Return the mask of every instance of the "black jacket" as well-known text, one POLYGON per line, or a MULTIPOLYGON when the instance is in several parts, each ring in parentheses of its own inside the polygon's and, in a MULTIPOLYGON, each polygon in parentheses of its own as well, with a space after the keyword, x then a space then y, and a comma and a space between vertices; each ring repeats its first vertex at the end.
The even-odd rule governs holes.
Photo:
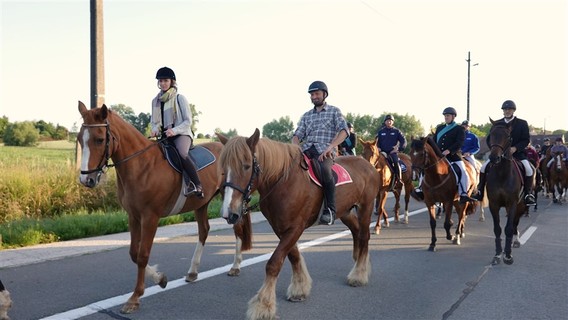
POLYGON ((465 131, 462 126, 458 125, 446 132, 437 140, 438 133, 443 130, 446 126, 446 124, 442 124, 437 126, 434 138, 437 144, 441 151, 449 150, 451 152, 446 156, 449 161, 453 162, 462 160, 461 155, 461 148, 465 140, 465 131))
MULTIPOLYGON (((525 149, 528 145, 530 141, 530 137, 529 128, 527 121, 515 117, 511 122, 511 146, 516 147, 516 151, 513 155, 513 157, 519 160, 527 159, 527 155, 525 149)), ((490 148, 489 134, 486 139, 487 144, 490 148)), ((497 122, 504 122, 504 118, 497 120, 497 122)))

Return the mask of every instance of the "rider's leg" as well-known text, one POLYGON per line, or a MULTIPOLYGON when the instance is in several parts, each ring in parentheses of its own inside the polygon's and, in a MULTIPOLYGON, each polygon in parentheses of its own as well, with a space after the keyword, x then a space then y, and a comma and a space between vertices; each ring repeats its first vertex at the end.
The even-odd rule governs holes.
POLYGON ((532 193, 532 191, 534 183, 534 171, 530 163, 527 159, 524 159, 520 161, 523 165, 525 169, 524 190, 525 196, 524 200, 526 205, 532 205, 536 204, 536 201, 534 196, 532 193))
POLYGON ((336 210, 335 201, 335 181, 334 181, 331 168, 334 162, 332 158, 327 158, 322 162, 320 162, 322 180, 322 184, 326 206, 324 210, 320 219, 320 224, 324 224, 331 225, 334 223, 336 210))
POLYGON ((464 161, 455 161, 457 162, 453 162, 458 166, 461 171, 460 181, 458 183, 458 188, 460 195, 460 203, 465 203, 469 201, 474 201, 477 199, 471 198, 470 198, 467 192, 467 189, 469 185, 469 177, 466 170, 464 161))
POLYGON ((391 158, 393 170, 394 170, 395 182, 402 182, 401 177, 401 170, 400 168, 398 154, 396 153, 392 153, 388 155, 391 158))
POLYGON ((184 193, 186 196, 194 193, 199 197, 203 197, 202 187, 195 165, 189 155, 189 149, 192 143, 191 137, 181 135, 176 137, 175 144, 180 156, 184 172, 186 172, 189 178, 189 181, 185 180, 187 187, 184 193))
POLYGON ((472 197, 479 201, 483 200, 485 188, 486 180, 486 168, 490 160, 486 160, 483 164, 480 169, 479 182, 477 188, 477 194, 473 195, 472 197))

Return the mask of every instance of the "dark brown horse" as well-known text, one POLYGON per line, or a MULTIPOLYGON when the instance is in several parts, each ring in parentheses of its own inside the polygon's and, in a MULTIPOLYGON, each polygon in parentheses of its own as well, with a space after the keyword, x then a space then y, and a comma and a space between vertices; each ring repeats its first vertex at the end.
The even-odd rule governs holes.
MULTIPOLYGON (((519 237, 518 226, 520 218, 527 209, 523 199, 523 187, 524 173, 520 171, 522 164, 513 158, 511 152, 511 129, 510 124, 498 121, 497 122, 490 119, 492 126, 489 133, 490 161, 486 168, 486 196, 489 201, 489 208, 493 219, 495 239, 496 253, 491 264, 499 264, 503 254, 502 241, 501 237, 502 229, 500 225, 500 208, 504 207, 506 211, 505 240, 505 247, 503 261, 507 264, 512 264, 514 261, 512 256, 513 236, 519 237)), ((516 238, 514 246, 519 248, 520 242, 516 238)))
POLYGON ((410 157, 403 153, 399 153, 399 158, 405 165, 407 169, 405 172, 401 172, 401 179, 403 184, 398 183, 391 187, 394 177, 388 165, 385 155, 379 152, 375 141, 366 141, 359 139, 363 149, 361 156, 372 164, 381 176, 381 181, 379 191, 375 203, 375 207, 378 217, 375 227, 375 233, 380 234, 381 225, 380 221, 382 216, 384 227, 390 227, 388 213, 384 206, 385 205, 388 191, 392 191, 395 197, 395 204, 393 209, 394 213, 394 222, 408 223, 410 194, 413 188, 412 179, 412 174, 410 157), (405 190, 404 201, 405 199, 405 215, 402 221, 400 219, 400 199, 403 186, 405 190))
MULTIPOLYGON (((431 135, 424 138, 412 139, 410 155, 413 168, 423 174, 422 187, 424 194, 424 201, 430 215, 431 241, 428 251, 436 251, 436 203, 442 204, 445 215, 444 227, 446 231, 446 238, 455 244, 460 245, 461 239, 465 237, 465 223, 466 215, 475 212, 477 203, 473 202, 462 204, 458 201, 459 197, 456 178, 448 160, 443 155, 431 135), (450 229, 453 223, 451 219, 452 211, 454 207, 458 216, 458 222, 455 236, 451 236, 450 229)), ((476 185, 475 170, 468 161, 464 161, 469 178, 468 195, 475 189, 476 185)))
MULTIPOLYGON (((211 199, 218 193, 219 183, 217 160, 213 161, 199 171, 205 197, 184 197, 183 192, 183 180, 181 175, 169 165, 165 158, 159 143, 148 139, 104 105, 100 108, 88 110, 83 103, 79 101, 79 110, 84 121, 77 138, 82 148, 81 174, 80 179, 81 183, 93 189, 98 183, 101 175, 110 167, 115 166, 117 178, 118 198, 121 205, 128 214, 128 222, 131 239, 129 252, 131 259, 137 266, 136 284, 132 295, 120 311, 128 314, 139 308, 140 298, 145 292, 144 279, 146 274, 152 277, 153 281, 163 287, 167 285, 167 277, 148 265, 151 250, 159 219, 166 216, 194 210, 198 227, 199 239, 186 278, 187 282, 196 281, 203 250, 210 228, 207 211, 211 199)), ((245 230, 250 227, 250 217, 246 217, 241 224, 234 225, 234 229, 237 240, 237 250, 231 275, 238 275, 242 250, 250 249, 251 243, 250 232, 245 230)), ((223 145, 217 142, 201 144, 218 159, 223 145)))
POLYGON ((0 279, 0 320, 10 320, 9 316, 7 314, 12 305, 12 302, 11 297, 9 292, 4 286, 4 285, 0 279))
MULTIPOLYGON (((287 299, 291 301, 303 301, 310 295, 312 281, 298 247, 297 242, 304 230, 317 222, 323 199, 323 193, 320 187, 310 180, 305 160, 299 146, 270 140, 265 138, 259 139, 260 133, 257 128, 250 138, 234 137, 228 140, 224 137, 219 138, 225 145, 220 156, 220 168, 225 180, 221 188, 224 199, 221 209, 221 215, 230 223, 236 223, 246 214, 248 198, 251 192, 257 190, 260 197, 259 203, 261 211, 280 240, 278 245, 267 263, 264 283, 258 292, 248 303, 247 319, 272 319, 276 317, 276 282, 286 256, 292 265, 292 278, 287 293, 287 299)), ((348 156, 335 158, 336 162, 348 171, 353 181, 336 187, 337 201, 337 216, 351 231, 353 239, 353 258, 356 262, 347 277, 347 282, 352 286, 362 286, 368 283, 371 269, 368 248, 368 243, 370 236, 369 228, 374 200, 377 194, 379 182, 379 176, 369 162, 360 157, 348 156)))
POLYGON ((552 194, 553 202, 558 203, 566 202, 567 197, 568 179, 568 169, 564 160, 564 156, 560 151, 555 153, 551 154, 552 163, 548 170, 550 178, 550 190, 552 194))

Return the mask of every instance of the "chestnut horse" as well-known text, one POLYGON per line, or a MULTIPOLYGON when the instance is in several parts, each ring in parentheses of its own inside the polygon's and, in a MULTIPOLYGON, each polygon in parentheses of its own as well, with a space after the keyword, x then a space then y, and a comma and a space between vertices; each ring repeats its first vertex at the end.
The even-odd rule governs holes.
MULTIPOLYGON (((249 301, 247 315, 248 319, 272 319, 276 317, 276 283, 285 258, 291 262, 293 275, 287 293, 287 299, 291 301, 303 301, 310 295, 312 281, 298 247, 297 243, 304 230, 317 222, 323 199, 322 189, 310 180, 306 162, 299 146, 275 141, 265 138, 259 139, 260 133, 257 128, 250 137, 219 138, 225 145, 221 153, 219 165, 225 180, 220 188, 224 198, 220 213, 230 224, 237 223, 247 212, 246 202, 251 192, 257 190, 260 196, 259 203, 261 211, 279 239, 279 243, 267 263, 265 269, 266 273, 264 283, 256 295, 249 301)), ((352 182, 337 186, 337 217, 351 230, 353 241, 352 257, 356 262, 347 277, 348 284, 352 286, 362 286, 368 283, 371 270, 368 243, 370 236, 369 228, 374 200, 378 192, 379 176, 369 162, 360 157, 347 156, 335 158, 336 163, 344 167, 352 178, 352 182)))
POLYGON ((548 170, 550 178, 550 189, 554 203, 560 203, 565 202, 567 197, 568 179, 568 169, 564 160, 564 156, 562 152, 557 152, 552 154, 551 155, 552 163, 548 170))
POLYGON ((490 161, 486 168, 486 196, 489 202, 489 208, 493 219, 496 253, 491 263, 495 265, 500 263, 503 252, 501 235, 502 231, 500 224, 500 208, 504 207, 506 211, 505 240, 505 245, 503 261, 507 264, 512 264, 514 261, 512 255, 512 246, 516 247, 520 246, 518 227, 519 221, 521 217, 527 209, 523 199, 523 187, 524 173, 519 170, 524 166, 512 157, 511 150, 511 129, 510 125, 500 121, 494 121, 490 119, 492 126, 489 133, 489 141, 490 152, 489 159, 490 161), (513 245, 513 235, 517 236, 513 245))
POLYGON ((9 291, 4 287, 4 285, 0 279, 0 320, 10 320, 8 314, 7 314, 12 305, 12 302, 9 291))
POLYGON ((378 217, 375 229, 376 234, 380 234, 381 225, 380 221, 382 216, 385 227, 389 228, 388 213, 384 206, 385 205, 388 191, 392 191, 395 197, 394 214, 394 222, 408 223, 409 211, 409 205, 410 195, 413 187, 412 180, 412 174, 410 157, 403 153, 399 153, 399 158, 405 165, 407 169, 405 172, 401 172, 401 179, 403 184, 395 184, 391 190, 391 183, 393 183, 394 176, 389 167, 385 155, 379 152, 375 141, 365 141, 359 138, 359 142, 363 145, 363 150, 361 156, 372 164, 382 177, 378 194, 376 200, 375 207, 378 217), (405 190, 404 201, 405 199, 405 214, 404 219, 400 222, 399 210, 400 212, 400 199, 403 186, 405 190))
MULTIPOLYGON (((120 311, 128 314, 139 308, 140 298, 145 292, 144 279, 146 273, 163 288, 167 285, 167 277, 148 264, 151 249, 160 218, 194 210, 198 226, 199 240, 194 252, 190 267, 186 276, 186 281, 191 282, 196 280, 203 250, 210 228, 208 217, 208 206, 213 197, 218 193, 219 184, 217 160, 199 171, 205 197, 201 198, 191 196, 186 198, 183 194, 183 182, 182 175, 172 168, 164 156, 160 143, 148 139, 132 126, 104 105, 100 108, 88 110, 83 103, 79 101, 79 111, 83 119, 83 123, 77 138, 82 148, 82 155, 80 183, 92 189, 98 184, 101 175, 110 167, 116 167, 118 198, 121 205, 128 214, 128 222, 131 240, 129 253, 132 261, 137 265, 137 274, 134 292, 120 311)), ((246 229, 251 227, 250 216, 241 223, 234 226, 237 243, 234 263, 229 275, 238 275, 242 259, 241 250, 249 250, 252 242, 246 229)), ((218 159, 223 145, 218 142, 201 144, 218 159)))
MULTIPOLYGON (((444 227, 446 231, 446 239, 454 242, 454 244, 461 245, 461 239, 465 237, 465 224, 466 214, 471 214, 475 212, 476 208, 476 202, 468 202, 463 204, 458 201, 459 197, 456 177, 449 161, 442 154, 439 148, 430 135, 424 138, 414 139, 412 138, 410 155, 412 163, 413 169, 420 171, 423 175, 422 188, 424 195, 424 201, 430 215, 431 241, 428 251, 436 251, 436 203, 441 203, 445 214, 445 218, 444 227), (454 207, 458 216, 458 222, 455 236, 451 236, 450 229, 453 223, 451 219, 452 211, 454 207)), ((470 195, 476 188, 475 170, 470 162, 464 160, 470 184, 466 187, 470 195)))

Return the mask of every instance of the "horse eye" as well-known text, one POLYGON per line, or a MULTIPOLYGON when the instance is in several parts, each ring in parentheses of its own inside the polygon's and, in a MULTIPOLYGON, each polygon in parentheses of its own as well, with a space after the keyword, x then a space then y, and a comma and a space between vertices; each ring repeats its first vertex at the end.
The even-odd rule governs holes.
POLYGON ((243 165, 243 167, 245 170, 249 170, 251 167, 251 165, 250 164, 247 164, 243 165))
POLYGON ((102 138, 96 138, 95 141, 96 144, 100 145, 104 143, 104 139, 102 138))

